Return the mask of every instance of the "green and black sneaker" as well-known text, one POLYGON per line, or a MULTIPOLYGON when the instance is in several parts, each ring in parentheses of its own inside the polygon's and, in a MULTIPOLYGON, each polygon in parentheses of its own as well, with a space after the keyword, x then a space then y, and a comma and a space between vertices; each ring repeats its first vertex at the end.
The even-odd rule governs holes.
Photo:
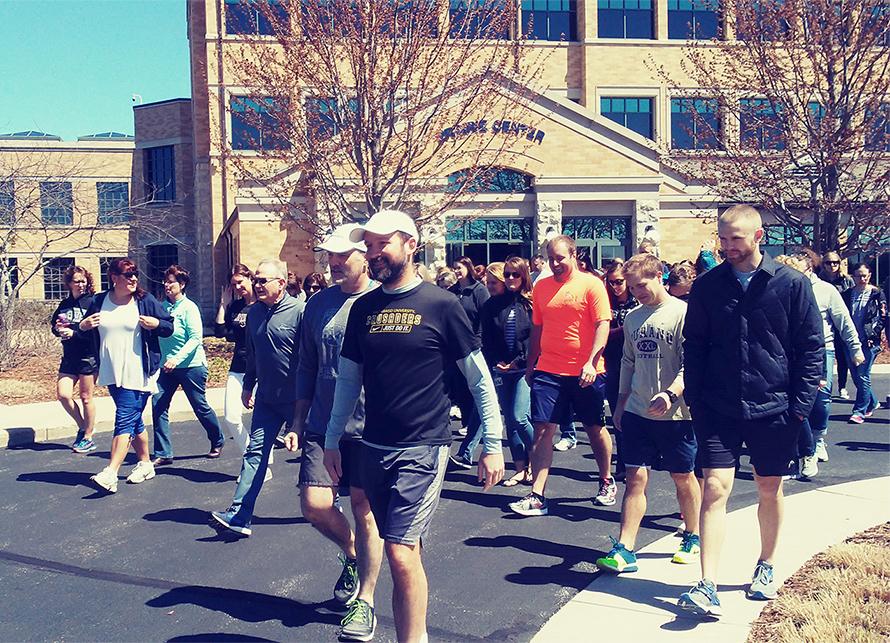
POLYGON ((349 610, 341 622, 341 629, 338 637, 340 641, 369 641, 373 639, 376 627, 376 618, 374 612, 374 608, 362 599, 356 599, 350 606, 349 610))
POLYGON ((610 536, 613 547, 606 556, 596 560, 596 566, 601 570, 613 573, 634 572, 638 571, 637 560, 635 553, 629 550, 622 544, 610 536))
POLYGON ((343 570, 334 587, 333 596, 336 601, 343 605, 349 605, 355 599, 359 592, 359 579, 356 559, 347 558, 341 554, 340 559, 343 565, 343 570))

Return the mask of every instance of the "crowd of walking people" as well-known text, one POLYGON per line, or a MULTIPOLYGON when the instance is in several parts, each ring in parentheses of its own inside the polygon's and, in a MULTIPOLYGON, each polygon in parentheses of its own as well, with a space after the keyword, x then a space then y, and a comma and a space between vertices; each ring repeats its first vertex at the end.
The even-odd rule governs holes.
POLYGON ((775 598, 774 557, 781 524, 783 479, 814 476, 829 457, 826 439, 834 381, 845 399, 848 369, 857 390, 849 422, 861 425, 880 405, 871 385, 871 368, 889 325, 886 294, 871 284, 869 267, 857 263, 847 276, 836 252, 820 256, 807 248, 775 259, 761 251, 763 224, 756 208, 736 205, 719 216, 719 248, 673 265, 663 264, 651 242, 626 261, 614 260, 597 271, 569 236, 554 236, 531 262, 517 256, 478 267, 466 256, 432 273, 413 262, 420 236, 410 215, 384 209, 364 224, 340 225, 315 250, 326 254, 330 282, 319 272, 300 280, 278 260, 263 260, 255 269, 235 264, 220 299, 214 331, 234 345, 220 422, 205 398, 208 372, 200 310, 187 296, 190 273, 176 264, 165 270, 163 303, 139 287, 139 269, 130 258, 110 262, 108 291, 96 294, 89 270, 72 266, 64 276, 70 295, 52 315, 51 326, 64 345, 58 380, 58 400, 79 426, 72 449, 80 454, 96 450, 94 387, 107 386, 117 408, 109 464, 90 479, 106 492, 117 492, 120 468, 131 445, 139 460, 125 480, 144 483, 175 458, 167 414, 174 392, 181 386, 209 442, 207 458, 219 458, 229 434, 241 457, 240 471, 229 507, 210 513, 210 522, 224 532, 250 537, 254 508, 271 468, 276 441, 300 455, 300 506, 306 520, 338 549, 343 565, 332 594, 347 610, 338 635, 341 640, 371 641, 375 631, 375 586, 384 556, 393 577, 393 612, 399 641, 426 641, 427 583, 420 546, 429 529, 448 467, 474 468, 485 490, 499 483, 523 490, 508 510, 527 518, 546 516, 553 506, 545 491, 555 453, 576 447, 575 422, 585 429, 598 468, 592 503, 607 507, 619 503, 618 483, 625 482, 619 531, 597 566, 610 574, 637 571, 636 538, 646 510, 646 489, 653 469, 670 473, 683 520, 675 564, 701 564, 701 581, 679 597, 679 606, 703 617, 720 616, 717 580, 726 509, 743 446, 749 454, 758 491, 761 550, 746 594, 755 601, 775 598), (467 431, 452 455, 451 419, 458 416, 467 431), (150 446, 141 413, 151 399, 153 442, 150 446), (506 477, 502 446, 506 436, 514 471, 506 477), (348 495, 353 521, 348 520, 340 501, 348 495))

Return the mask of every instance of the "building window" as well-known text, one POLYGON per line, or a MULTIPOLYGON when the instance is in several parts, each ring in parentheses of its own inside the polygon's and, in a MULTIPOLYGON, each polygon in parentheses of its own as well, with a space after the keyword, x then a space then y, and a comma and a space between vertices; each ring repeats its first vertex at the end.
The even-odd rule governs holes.
POLYGON ((572 237, 576 241, 579 251, 589 256, 594 267, 603 267, 613 259, 618 258, 623 259, 631 255, 630 217, 579 217, 564 217, 562 225, 562 234, 572 237))
POLYGON ((144 149, 144 180, 146 187, 146 194, 149 200, 171 202, 175 201, 176 195, 174 157, 174 150, 173 145, 148 148, 144 149))
POLYGON ((719 29, 720 17, 718 0, 668 0, 668 39, 704 40, 717 38, 719 29))
POLYGON ((890 1, 886 0, 879 0, 872 8, 864 23, 864 28, 868 30, 868 34, 877 46, 890 46, 890 1))
POLYGON ((602 97, 600 103, 600 111, 603 116, 650 139, 654 139, 653 98, 634 98, 602 97))
POLYGON ((781 106, 774 105, 767 99, 741 99, 740 104, 740 142, 742 147, 750 149, 771 150, 785 150, 785 141, 781 121, 781 106))
POLYGON ((866 116, 866 121, 868 124, 865 146, 868 151, 890 152, 890 103, 882 103, 877 112, 868 109, 866 116))
POLYGON ((19 283, 19 277, 18 258, 13 258, 4 259, 6 268, 5 273, 5 283, 3 283, 3 292, 5 297, 10 297, 19 283))
POLYGON ((554 41, 577 41, 577 16, 575 0, 522 0, 522 33, 530 39, 554 41))
POLYGON ((99 257, 100 275, 100 287, 101 291, 106 291, 111 289, 111 284, 108 273, 109 266, 114 260, 125 258, 123 257, 99 257))
POLYGON ((227 35, 275 35, 275 25, 282 33, 289 33, 288 15, 285 7, 277 0, 270 0, 259 3, 254 0, 225 0, 225 22, 227 35), (275 24, 269 18, 270 14, 274 18, 275 24))
POLYGON ((147 260, 148 264, 146 274, 149 290, 159 299, 163 297, 164 285, 164 273, 171 265, 179 263, 178 252, 178 246, 171 244, 150 245, 147 249, 147 260))
POLYGON ((698 98, 671 98, 671 145, 673 149, 695 150, 702 149, 711 150, 720 148, 719 134, 720 130, 718 101, 714 99, 698 98))
POLYGON ((461 38, 510 39, 510 28, 507 20, 502 19, 506 12, 505 0, 449 0, 450 34, 452 38, 461 38))
POLYGON ((782 40, 788 37, 791 32, 791 28, 784 0, 753 0, 752 2, 738 3, 734 5, 737 14, 736 29, 736 39, 741 40, 749 40, 753 38, 768 42, 782 40))
POLYGON ((73 226, 73 201, 72 184, 68 182, 41 182, 39 186, 40 191, 41 217, 44 224, 48 225, 73 226))
POLYGON ((128 223, 130 217, 129 204, 129 187, 127 182, 97 182, 98 218, 98 225, 116 225, 128 223))
POLYGON ((50 260, 44 267, 43 271, 44 293, 44 299, 49 300, 59 300, 64 299, 69 294, 64 282, 64 273, 69 267, 74 266, 75 262, 73 258, 58 257, 50 260))
POLYGON ((16 217, 15 206, 15 189, 13 181, 0 181, 0 227, 11 227, 15 226, 16 217))
POLYGON ((470 220, 453 218, 446 220, 446 258, 450 266, 460 256, 469 256, 475 264, 487 264, 496 261, 502 261, 513 255, 529 258, 532 256, 532 218, 481 218, 470 220))
POLYGON ((279 101, 273 97, 257 98, 242 96, 233 96, 230 100, 232 148, 236 150, 262 150, 289 149, 289 145, 285 137, 281 135, 282 128, 279 117, 286 112, 279 106, 279 101))
POLYGON ((598 0, 598 37, 603 38, 625 38, 652 39, 654 35, 654 16, 652 0, 598 0))
POLYGON ((773 257, 794 252, 798 248, 811 245, 813 232, 813 225, 802 225, 800 231, 795 231, 794 227, 783 225, 763 225, 764 234, 761 244, 761 250, 773 257))
POLYGON ((507 168, 491 168, 475 173, 471 170, 460 170, 449 175, 447 191, 456 191, 466 184, 465 191, 479 193, 529 193, 534 192, 534 176, 507 168))

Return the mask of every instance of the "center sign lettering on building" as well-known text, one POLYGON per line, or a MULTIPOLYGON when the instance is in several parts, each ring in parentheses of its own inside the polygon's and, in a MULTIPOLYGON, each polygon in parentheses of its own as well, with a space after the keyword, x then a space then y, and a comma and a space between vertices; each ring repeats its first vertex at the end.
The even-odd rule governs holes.
POLYGON ((490 123, 486 118, 462 123, 445 129, 440 133, 440 141, 444 142, 472 134, 483 134, 488 133, 518 136, 523 136, 528 140, 540 145, 545 137, 545 132, 532 126, 519 122, 507 120, 496 120, 490 123))

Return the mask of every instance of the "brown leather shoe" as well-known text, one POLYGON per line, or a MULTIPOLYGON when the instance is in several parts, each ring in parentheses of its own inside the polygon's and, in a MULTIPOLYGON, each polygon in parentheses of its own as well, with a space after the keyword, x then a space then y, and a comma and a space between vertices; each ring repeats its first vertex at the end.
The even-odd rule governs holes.
POLYGON ((221 455, 223 449, 222 445, 218 447, 214 447, 210 450, 206 456, 207 458, 214 459, 219 458, 221 455))
POLYGON ((173 459, 165 457, 157 457, 152 460, 152 465, 156 467, 160 466, 164 466, 173 464, 173 459))

